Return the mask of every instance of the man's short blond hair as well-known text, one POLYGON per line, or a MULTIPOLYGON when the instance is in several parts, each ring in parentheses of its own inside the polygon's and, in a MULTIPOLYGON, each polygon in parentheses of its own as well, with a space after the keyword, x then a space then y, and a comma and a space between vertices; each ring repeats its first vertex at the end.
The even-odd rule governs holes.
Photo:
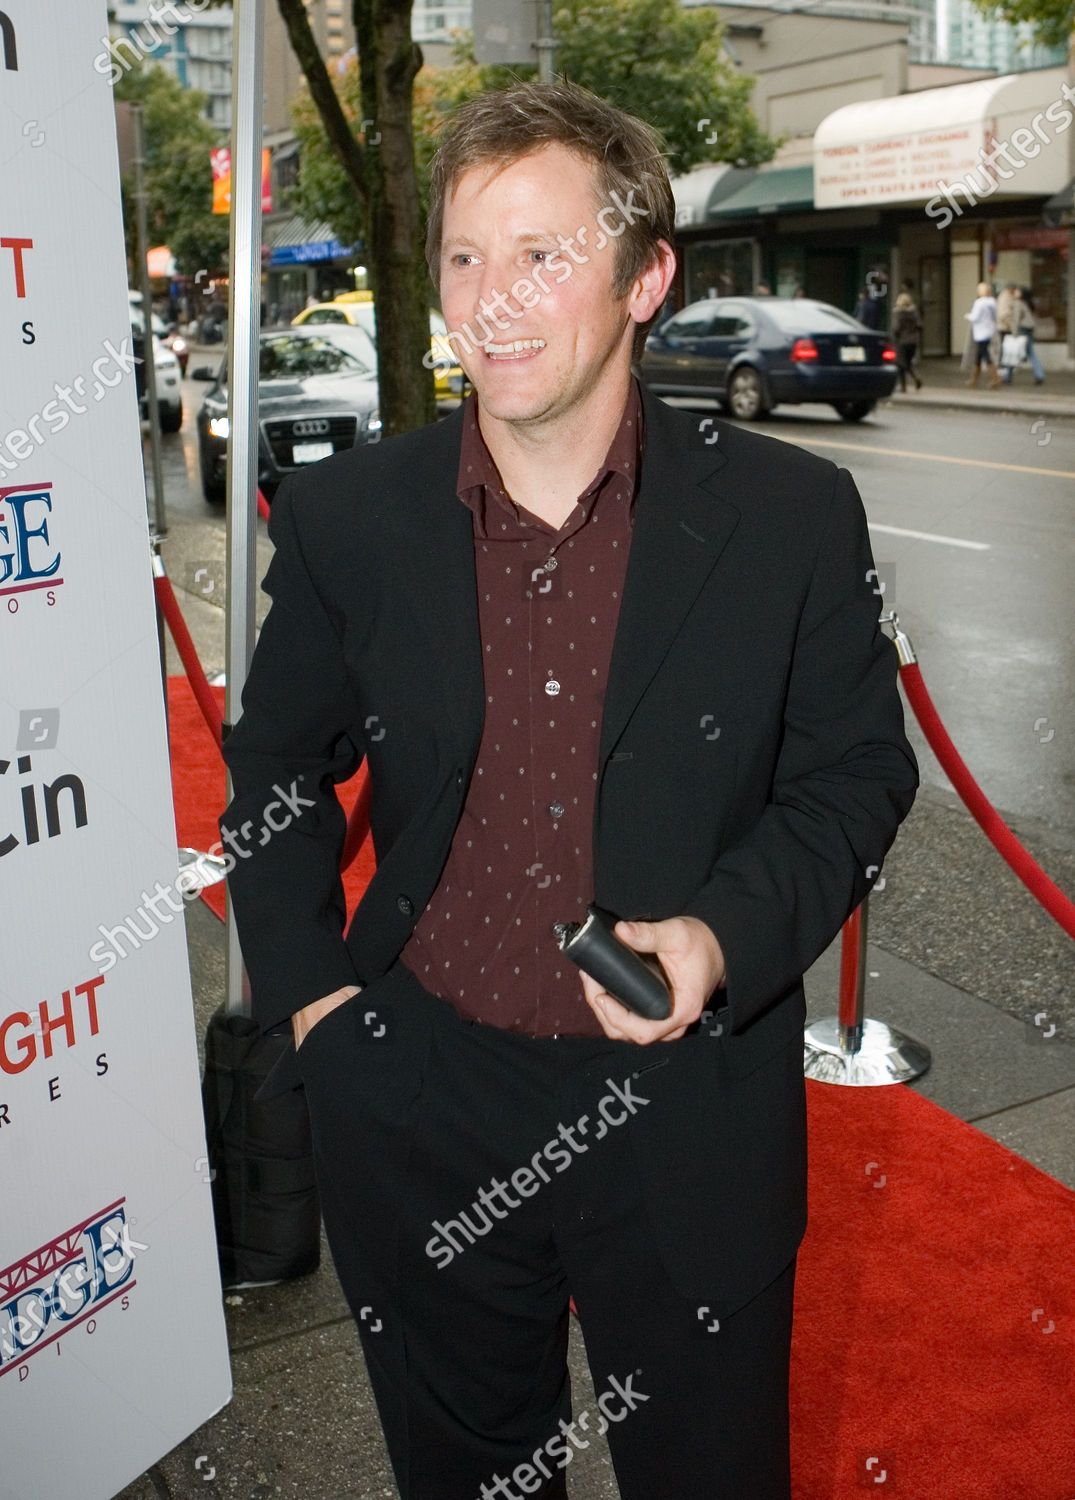
MULTIPOLYGON (((594 211, 609 204, 613 223, 625 225, 613 240, 612 296, 623 299, 641 273, 659 258, 658 240, 674 245, 675 205, 668 174, 663 139, 656 129, 577 84, 560 79, 549 82, 528 80, 485 93, 461 104, 445 126, 432 162, 426 252, 430 274, 439 296, 441 251, 445 203, 461 177, 475 166, 495 165, 498 170, 548 145, 558 143, 595 164, 594 211), (634 206, 631 215, 616 214, 617 202, 634 206)), ((637 360, 659 312, 635 329, 631 357, 637 360)))

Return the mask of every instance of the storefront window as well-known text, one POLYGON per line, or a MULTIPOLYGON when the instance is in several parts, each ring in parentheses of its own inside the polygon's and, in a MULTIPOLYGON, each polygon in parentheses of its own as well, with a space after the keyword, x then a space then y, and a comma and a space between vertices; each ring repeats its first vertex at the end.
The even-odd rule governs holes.
POLYGON ((793 298, 805 285, 804 260, 804 251, 800 248, 783 249, 778 252, 776 262, 776 278, 775 293, 780 298, 793 298))
POLYGON ((689 243, 686 248, 686 295, 688 304, 703 299, 728 295, 752 295, 754 291, 754 241, 749 239, 689 243))
POLYGON ((993 277, 998 289, 1010 281, 1029 289, 1032 297, 1035 320, 1035 337, 1038 342, 1067 341, 1066 287, 1068 252, 1068 229, 1045 227, 1037 219, 995 225, 992 236, 992 246, 996 259, 993 277))

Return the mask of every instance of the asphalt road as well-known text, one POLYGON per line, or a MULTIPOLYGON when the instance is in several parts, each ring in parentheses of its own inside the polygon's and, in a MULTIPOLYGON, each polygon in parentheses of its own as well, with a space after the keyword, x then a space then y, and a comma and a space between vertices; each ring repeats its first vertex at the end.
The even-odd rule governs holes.
MULTIPOLYGON (((821 405, 780 411, 757 429, 816 451, 851 471, 866 507, 884 608, 894 607, 917 652, 924 680, 955 743, 990 799, 1005 812, 1075 834, 1075 420, 884 404, 862 424, 846 424, 821 405)), ((192 419, 205 387, 186 382, 184 432, 164 440, 166 497, 173 544, 164 548, 174 585, 218 608, 224 597, 224 516, 201 499, 192 419)), ((915 723, 909 731, 920 761, 924 783, 951 790, 915 723)), ((217 669, 223 666, 223 631, 202 660, 217 669)), ((260 525, 258 578, 268 564, 269 544, 260 525)), ((259 621, 268 602, 259 591, 259 621)))

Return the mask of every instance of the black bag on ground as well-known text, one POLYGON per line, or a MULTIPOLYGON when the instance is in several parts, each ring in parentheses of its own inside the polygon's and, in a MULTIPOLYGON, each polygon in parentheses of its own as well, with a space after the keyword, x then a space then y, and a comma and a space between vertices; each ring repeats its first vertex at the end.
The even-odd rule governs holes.
POLYGON ((222 1005, 213 1013, 207 1029, 202 1090, 219 1260, 223 1287, 271 1282, 314 1272, 320 1263, 320 1206, 313 1165, 310 1125, 303 1089, 293 1087, 257 1101, 254 1097, 272 1069, 293 1046, 290 1032, 262 1035, 254 1020, 244 1015, 227 1015, 222 1005))

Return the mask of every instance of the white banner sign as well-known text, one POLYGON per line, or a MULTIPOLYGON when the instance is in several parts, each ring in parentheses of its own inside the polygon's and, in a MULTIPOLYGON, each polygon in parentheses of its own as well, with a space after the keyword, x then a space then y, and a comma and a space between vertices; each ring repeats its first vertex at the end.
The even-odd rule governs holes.
POLYGON ((108 1500, 230 1400, 231 1381, 214 1233, 183 915, 159 894, 176 889, 177 853, 149 552, 110 69, 100 65, 107 28, 105 0, 0 0, 0 661, 0 892, 4 936, 0 986, 0 1497, 108 1500))

